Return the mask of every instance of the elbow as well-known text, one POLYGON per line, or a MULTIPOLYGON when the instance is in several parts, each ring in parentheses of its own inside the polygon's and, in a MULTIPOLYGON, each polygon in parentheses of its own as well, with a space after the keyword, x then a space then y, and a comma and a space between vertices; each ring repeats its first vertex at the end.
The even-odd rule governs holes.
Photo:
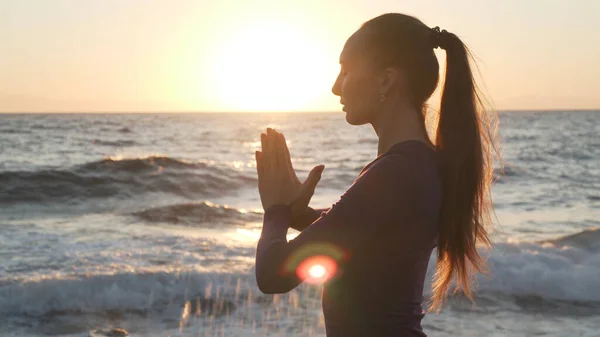
POLYGON ((284 277, 282 278, 276 276, 268 277, 262 276, 257 273, 256 277, 257 285, 260 291, 264 294, 281 294, 286 293, 290 291, 295 287, 294 284, 284 277))
POLYGON ((276 282, 273 282, 257 275, 256 279, 259 290, 264 294, 278 294, 286 292, 287 291, 282 291, 282 289, 278 289, 276 282))
POLYGON ((282 292, 278 292, 275 287, 271 287, 262 283, 258 283, 258 287, 260 291, 264 294, 268 295, 273 294, 278 294, 282 292))
POLYGON ((272 289, 273 288, 269 286, 271 285, 262 277, 257 273, 256 274, 256 283, 258 287, 259 290, 264 294, 273 294, 272 289))
POLYGON ((268 252, 264 251, 260 255, 260 244, 257 250, 257 254, 255 266, 255 274, 257 285, 260 291, 265 294, 281 294, 291 291, 297 284, 295 281, 295 274, 291 275, 283 270, 282 271, 283 259, 286 255, 285 252, 274 250, 271 246, 268 252))
POLYGON ((274 287, 266 286, 268 287, 260 286, 259 285, 259 290, 264 294, 268 295, 277 294, 283 294, 288 292, 292 289, 287 289, 274 287))

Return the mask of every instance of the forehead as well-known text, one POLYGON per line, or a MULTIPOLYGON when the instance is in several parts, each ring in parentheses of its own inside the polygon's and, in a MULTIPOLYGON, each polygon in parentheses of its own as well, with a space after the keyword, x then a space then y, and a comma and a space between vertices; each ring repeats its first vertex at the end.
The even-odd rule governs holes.
POLYGON ((363 54, 365 49, 365 34, 360 30, 358 30, 348 38, 346 42, 340 55, 340 63, 346 63, 352 60, 357 58, 363 54))

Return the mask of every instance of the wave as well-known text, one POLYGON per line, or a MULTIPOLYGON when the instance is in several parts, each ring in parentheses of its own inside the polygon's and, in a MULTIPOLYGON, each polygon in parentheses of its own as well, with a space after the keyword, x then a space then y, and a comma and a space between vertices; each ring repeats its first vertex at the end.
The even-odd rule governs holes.
POLYGON ((107 170, 114 171, 126 171, 136 173, 142 170, 152 170, 170 168, 175 168, 180 169, 185 168, 189 168, 193 169, 198 168, 206 168, 211 167, 207 164, 201 162, 197 163, 180 160, 164 156, 148 156, 150 157, 134 158, 108 157, 102 160, 84 164, 76 168, 79 171, 103 171, 107 170))
MULTIPOLYGON (((560 302, 573 303, 592 303, 600 304, 600 293, 597 289, 600 278, 600 228, 589 230, 555 239, 537 242, 505 243, 496 244, 491 252, 482 251, 483 256, 488 256, 489 276, 478 276, 477 293, 492 293, 511 296, 518 299, 542 299, 552 301, 558 306, 560 302)), ((428 275, 429 283, 434 271, 436 254, 432 254, 429 266, 428 275)))
POLYGON ((100 140, 93 140, 93 144, 97 145, 113 147, 122 147, 138 145, 136 144, 138 143, 132 140, 118 140, 114 141, 100 140))
POLYGON ((377 144, 378 142, 377 138, 360 138, 358 141, 359 144, 377 144))
POLYGON ((152 208, 139 212, 132 213, 133 215, 149 222, 169 223, 173 224, 189 226, 207 225, 214 226, 224 223, 242 225, 250 221, 259 221, 263 213, 241 211, 237 209, 213 204, 207 201, 199 203, 192 203, 178 204, 152 208))
POLYGON ((0 129, 0 134, 30 134, 32 133, 31 130, 16 128, 2 128, 4 129, 0 129))
POLYGON ((524 169, 515 165, 510 164, 506 164, 501 168, 495 168, 493 173, 494 179, 498 182, 502 182, 513 179, 523 177, 527 175, 527 171, 524 169))
POLYGON ((600 250, 600 228, 595 228, 591 229, 584 230, 578 233, 561 237, 556 239, 550 240, 541 241, 540 244, 548 244, 559 247, 573 247, 595 251, 600 250))
POLYGON ((587 196, 588 200, 595 201, 600 201, 600 195, 593 195, 591 194, 587 196))
MULTIPOLYGON (((55 274, 44 277, 33 275, 25 279, 0 280, 0 317, 6 320, 17 321, 23 316, 25 321, 61 322, 67 319, 74 319, 68 325, 74 329, 71 333, 93 329, 99 326, 98 322, 113 317, 139 317, 146 320, 158 317, 158 321, 171 322, 177 327, 184 311, 195 315, 224 316, 236 313, 240 307, 247 313, 251 306, 275 300, 273 296, 261 294, 256 287, 253 268, 227 272, 209 272, 199 267, 190 267, 181 271, 137 271, 108 274, 63 275, 55 274), (95 320, 89 317, 100 317, 95 320)), ((516 306, 525 311, 543 311, 562 312, 566 315, 600 315, 600 294, 597 290, 597 283, 600 278, 600 247, 589 245, 590 241, 598 242, 600 229, 594 229, 556 239, 541 242, 497 244, 489 257, 490 276, 479 277, 476 292, 478 306, 494 306, 512 311, 516 306)), ((311 285, 303 285, 296 290, 296 299, 304 303, 313 300, 321 294, 311 285)), ((435 251, 431 259, 427 278, 430 283, 435 259, 435 251)), ((44 328, 49 335, 53 329, 65 327, 45 323, 44 328)), ((458 307, 450 301, 449 305, 453 308, 458 307)), ((279 301, 280 305, 286 305, 286 301, 279 301)), ((430 293, 430 284, 425 289, 430 293)))
POLYGON ((190 162, 162 156, 152 156, 148 157, 126 159, 118 158, 108 158, 62 170, 14 171, 0 172, 0 204, 11 204, 27 202, 52 203, 56 202, 77 204, 92 198, 105 198, 109 197, 126 198, 145 193, 166 193, 190 198, 215 197, 236 189, 249 186, 256 183, 256 178, 227 167, 221 167, 201 162, 190 162))
POLYGON ((62 335, 80 333, 95 329, 111 321, 127 318, 155 319, 160 322, 169 322, 175 327, 179 325, 184 309, 194 316, 207 317, 217 317, 229 315, 237 310, 239 299, 258 298, 260 296, 248 296, 248 292, 256 292, 257 288, 250 283, 251 275, 247 274, 207 273, 190 270, 178 273, 161 272, 153 273, 122 273, 110 275, 97 275, 20 281, 0 287, 0 315, 6 323, 24 321, 29 325, 36 322, 43 322, 39 327, 48 335, 62 335))

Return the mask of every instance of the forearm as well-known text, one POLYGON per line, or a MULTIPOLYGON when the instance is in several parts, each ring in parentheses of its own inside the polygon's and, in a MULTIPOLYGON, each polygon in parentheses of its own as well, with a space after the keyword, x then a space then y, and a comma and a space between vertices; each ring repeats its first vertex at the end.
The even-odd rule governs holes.
POLYGON ((258 243, 256 255, 256 265, 255 269, 257 284, 260 290, 264 293, 284 293, 296 287, 301 282, 295 274, 286 272, 284 262, 288 253, 286 236, 291 216, 291 210, 287 207, 283 205, 278 205, 266 211, 263 222, 263 229, 258 243))

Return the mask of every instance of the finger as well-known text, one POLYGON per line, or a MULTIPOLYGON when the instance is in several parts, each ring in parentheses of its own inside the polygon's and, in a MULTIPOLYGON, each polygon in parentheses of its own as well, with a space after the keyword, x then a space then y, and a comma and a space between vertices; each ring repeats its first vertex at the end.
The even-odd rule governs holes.
POLYGON ((313 195, 317 185, 320 180, 322 172, 324 168, 324 165, 320 165, 313 168, 309 174, 309 175, 305 181, 302 185, 301 189, 300 198, 303 205, 308 205, 313 195))
POLYGON ((285 140, 285 136, 281 133, 279 134, 280 140, 279 140, 282 149, 281 152, 283 156, 282 160, 283 164, 286 168, 286 171, 288 174, 294 181, 295 182, 299 184, 301 182, 300 181, 296 175, 296 171, 294 170, 294 166, 292 163, 292 159, 290 155, 290 151, 285 140))
POLYGON ((267 150, 268 158, 267 160, 270 171, 277 168, 277 162, 276 143, 274 142, 273 131, 270 127, 267 130, 267 142, 266 140, 267 146, 267 150))
POLYGON ((261 133, 261 148, 262 150, 260 158, 261 158, 261 162, 263 170, 267 170, 271 167, 269 167, 268 156, 268 150, 267 135, 263 133, 261 133))
POLYGON ((266 134, 262 133, 260 134, 261 148, 262 152, 266 151, 265 150, 266 142, 266 134))
POLYGON ((307 179, 309 186, 311 186, 314 192, 314 189, 320 180, 321 178, 322 173, 324 169, 324 165, 319 165, 315 167, 314 167, 309 174, 309 176, 307 179))
POLYGON ((287 166, 288 173, 296 183, 300 183, 299 179, 297 177, 292 163, 290 154, 289 149, 286 142, 285 137, 282 133, 279 134, 280 138, 280 143, 283 150, 282 151, 283 156, 284 156, 282 160, 285 166, 287 166))
POLYGON ((262 175, 263 168, 261 156, 261 152, 259 151, 255 151, 256 165, 257 169, 257 173, 259 177, 259 179, 262 175))
POLYGON ((273 145, 274 145, 271 139, 271 133, 270 128, 268 128, 266 133, 265 140, 265 148, 263 151, 262 157, 264 160, 264 166, 266 171, 264 172, 270 172, 275 168, 275 164, 277 163, 273 162, 276 160, 273 155, 273 145))
POLYGON ((286 148, 285 141, 283 138, 282 134, 277 132, 275 136, 276 141, 277 145, 277 156, 278 164, 280 168, 285 170, 286 173, 290 173, 290 170, 286 156, 286 148))
POLYGON ((320 165, 315 167, 309 172, 308 176, 302 185, 304 191, 303 196, 309 200, 315 192, 317 185, 321 179, 321 175, 326 166, 320 165))

